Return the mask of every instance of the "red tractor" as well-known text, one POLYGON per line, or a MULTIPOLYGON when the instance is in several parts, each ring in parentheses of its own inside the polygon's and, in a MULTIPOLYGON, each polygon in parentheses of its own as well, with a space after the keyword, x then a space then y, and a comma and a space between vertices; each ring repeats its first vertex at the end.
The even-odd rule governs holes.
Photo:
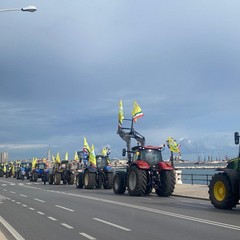
MULTIPOLYGON (((149 195, 154 188, 157 195, 166 197, 171 196, 174 190, 175 186, 175 174, 174 167, 169 163, 163 161, 162 156, 162 151, 165 147, 145 146, 145 138, 133 129, 133 120, 132 120, 131 128, 125 128, 119 127, 117 132, 121 138, 125 141, 127 146, 127 150, 123 148, 123 157, 127 152, 128 165, 125 171, 117 171, 114 177, 113 183, 113 187, 114 193, 119 194, 124 194, 127 188, 129 195, 136 196, 149 195), (132 148, 131 147, 131 139, 133 138, 140 144, 132 148)), ((126 120, 131 120, 129 119, 123 119, 126 120)))

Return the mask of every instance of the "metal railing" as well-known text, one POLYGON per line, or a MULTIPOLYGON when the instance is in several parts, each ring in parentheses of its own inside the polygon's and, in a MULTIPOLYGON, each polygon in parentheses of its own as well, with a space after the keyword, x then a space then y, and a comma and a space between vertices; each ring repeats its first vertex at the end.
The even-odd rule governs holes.
POLYGON ((211 180, 213 175, 207 174, 181 174, 181 179, 183 183, 189 183, 193 185, 194 184, 200 184, 209 185, 210 180, 211 180))

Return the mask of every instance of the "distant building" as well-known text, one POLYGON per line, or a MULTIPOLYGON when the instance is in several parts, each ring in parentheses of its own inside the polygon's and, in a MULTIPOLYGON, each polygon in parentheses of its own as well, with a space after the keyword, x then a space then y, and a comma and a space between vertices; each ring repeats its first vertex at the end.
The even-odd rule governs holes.
POLYGON ((0 154, 0 163, 7 162, 8 160, 8 153, 7 152, 3 152, 1 153, 0 154))

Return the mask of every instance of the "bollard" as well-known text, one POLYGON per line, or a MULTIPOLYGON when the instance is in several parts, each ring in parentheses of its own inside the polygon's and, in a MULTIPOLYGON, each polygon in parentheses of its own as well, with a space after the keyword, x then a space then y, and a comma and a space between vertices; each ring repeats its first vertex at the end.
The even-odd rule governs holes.
POLYGON ((176 184, 182 184, 182 180, 181 177, 182 171, 180 170, 175 170, 176 184))

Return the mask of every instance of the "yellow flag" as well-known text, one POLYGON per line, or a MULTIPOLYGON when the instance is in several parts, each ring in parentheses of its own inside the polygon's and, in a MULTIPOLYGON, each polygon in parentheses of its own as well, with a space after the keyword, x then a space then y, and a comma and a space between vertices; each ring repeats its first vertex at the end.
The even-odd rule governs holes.
POLYGON ((137 103, 138 102, 134 101, 134 107, 132 113, 132 117, 135 123, 137 120, 137 119, 143 116, 143 113, 140 107, 137 103))
POLYGON ((79 157, 78 156, 77 151, 75 151, 74 159, 75 161, 79 161, 79 157))
POLYGON ((107 155, 107 149, 104 147, 102 150, 102 155, 105 156, 107 155))
POLYGON ((6 173, 7 169, 6 170, 6 165, 5 163, 3 169, 4 173, 6 173))
POLYGON ((89 160, 90 164, 94 165, 95 167, 96 165, 96 158, 94 149, 94 145, 92 143, 92 147, 90 153, 89 160))
POLYGON ((170 148, 170 151, 179 153, 180 151, 180 145, 176 142, 177 141, 172 138, 172 137, 168 137, 168 140, 167 140, 169 148, 170 148))
POLYGON ((118 119, 119 127, 123 126, 122 125, 122 123, 124 118, 123 107, 122 100, 120 100, 119 104, 118 119))
POLYGON ((66 152, 65 156, 65 160, 69 160, 68 157, 68 152, 66 152))
POLYGON ((34 170, 36 163, 37 165, 37 158, 33 158, 32 161, 32 167, 34 170))
POLYGON ((89 154, 90 152, 90 148, 87 141, 85 137, 84 138, 84 142, 83 149, 86 149, 89 154))
POLYGON ((55 159, 55 163, 61 163, 60 155, 59 152, 58 152, 55 159))

